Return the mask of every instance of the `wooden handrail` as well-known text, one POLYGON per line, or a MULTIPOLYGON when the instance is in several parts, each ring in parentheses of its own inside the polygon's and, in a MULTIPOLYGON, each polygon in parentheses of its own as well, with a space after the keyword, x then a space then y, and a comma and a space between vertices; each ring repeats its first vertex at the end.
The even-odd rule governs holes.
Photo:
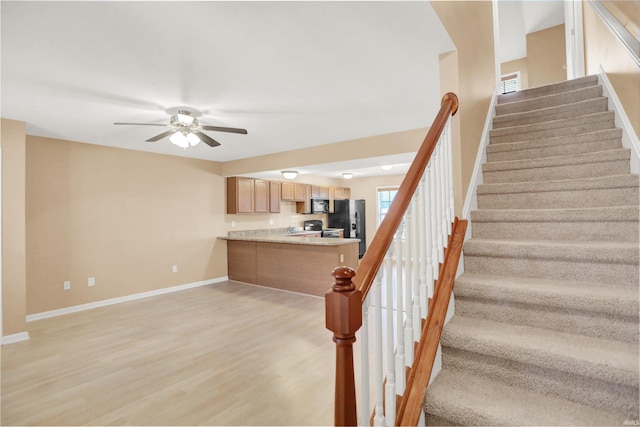
POLYGON ((436 292, 433 299, 433 305, 428 315, 426 324, 422 332, 414 363, 408 379, 406 389, 396 415, 395 425, 410 426, 417 426, 423 405, 425 393, 432 371, 453 287, 467 227, 467 221, 456 218, 452 230, 451 244, 447 249, 447 253, 438 278, 436 292))
POLYGON ((390 207, 376 233, 376 237, 368 248, 357 269, 353 282, 362 293, 362 302, 366 298, 375 277, 383 261, 385 255, 393 239, 393 235, 401 223, 403 215, 409 205, 444 128, 450 116, 455 115, 458 109, 458 97, 453 93, 449 92, 442 98, 441 107, 402 183, 390 207))
POLYGON ((353 352, 352 346, 356 339, 355 334, 362 324, 362 306, 382 263, 388 249, 416 190, 450 116, 455 115, 458 109, 458 97, 453 93, 446 93, 442 99, 441 107, 411 165, 390 207, 378 229, 371 245, 367 250, 356 271, 347 267, 339 267, 333 271, 335 282, 332 289, 325 295, 326 317, 326 327, 333 332, 336 345, 336 379, 334 425, 357 425, 353 352))

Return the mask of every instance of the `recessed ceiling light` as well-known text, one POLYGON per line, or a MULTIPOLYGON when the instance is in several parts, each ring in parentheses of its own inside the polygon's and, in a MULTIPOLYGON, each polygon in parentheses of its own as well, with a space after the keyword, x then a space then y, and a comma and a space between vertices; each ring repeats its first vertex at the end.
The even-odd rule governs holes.
POLYGON ((281 172, 284 178, 290 180, 294 179, 297 177, 298 173, 297 171, 283 171, 281 172))
POLYGON ((392 169, 393 167, 393 165, 382 165, 381 168, 383 170, 388 171, 392 169))
POLYGON ((348 172, 346 173, 342 173, 342 176, 346 179, 351 179, 353 177, 353 173, 348 172))

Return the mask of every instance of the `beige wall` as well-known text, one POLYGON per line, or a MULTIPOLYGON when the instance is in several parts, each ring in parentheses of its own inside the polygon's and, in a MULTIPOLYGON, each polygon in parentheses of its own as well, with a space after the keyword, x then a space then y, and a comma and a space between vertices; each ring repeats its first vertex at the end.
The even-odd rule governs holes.
POLYGON ((613 1, 605 0, 601 2, 637 39, 640 39, 640 1, 631 1, 627 0, 621 1, 613 1))
POLYGON ((566 80, 566 55, 565 32, 564 24, 549 28, 526 35, 527 57, 528 79, 529 87, 536 87, 566 80))
POLYGON ((353 179, 351 183, 351 199, 365 199, 366 235, 366 243, 368 248, 371 243, 377 229, 377 189, 381 187, 399 187, 405 175, 388 175, 384 176, 369 177, 357 179, 353 179))
POLYGON ((3 336, 26 332, 26 280, 25 183, 25 123, 16 121, 2 119, 0 145, 2 149, 2 294, 3 336))
POLYGON ((501 64, 501 75, 504 75, 520 71, 521 90, 529 88, 528 66, 527 61, 527 57, 522 58, 507 62, 501 64))
MULTIPOLYGON (((460 189, 456 188, 456 215, 460 214, 463 201, 468 189, 483 129, 495 83, 495 72, 493 34, 492 4, 488 1, 430 1, 433 7, 456 46, 458 67, 458 95, 460 106, 458 113, 460 117, 460 189)), ((444 91, 449 90, 441 86, 444 91)))
POLYGON ((331 144, 294 150, 238 160, 224 163, 222 172, 224 176, 233 176, 258 172, 290 168, 294 166, 298 167, 373 157, 413 152, 417 151, 429 128, 420 128, 405 131, 339 142, 331 144), (335 156, 339 152, 339 159, 335 156))
MULTIPOLYGON (((451 119, 452 163, 452 172, 454 184, 454 208, 456 216, 461 216, 464 203, 462 165, 462 148, 460 136, 460 115, 458 111, 451 119)), ((440 93, 443 97, 447 92, 452 92, 459 96, 459 74, 458 70, 459 64, 457 50, 439 55, 439 61, 440 83, 440 93)))
POLYGON ((26 162, 27 166, 26 194, 27 300, 27 314, 35 313, 188 283, 226 276, 226 244, 215 237, 225 235, 225 184, 219 163, 37 137, 27 136, 26 162), (96 287, 87 287, 87 277, 95 277, 96 287), (63 291, 64 280, 71 280, 71 290, 63 291), (172 273, 173 264, 178 265, 178 273, 172 273))
POLYGON ((589 6, 585 6, 583 10, 585 47, 585 65, 587 74, 600 74, 599 66, 602 65, 622 104, 637 135, 640 135, 640 71, 631 59, 625 49, 621 46, 595 13, 589 6))

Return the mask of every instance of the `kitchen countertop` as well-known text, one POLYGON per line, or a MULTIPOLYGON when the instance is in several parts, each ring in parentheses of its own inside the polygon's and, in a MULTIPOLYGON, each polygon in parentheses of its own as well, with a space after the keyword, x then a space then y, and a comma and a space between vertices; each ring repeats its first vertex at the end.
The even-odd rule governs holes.
POLYGON ((287 233, 285 229, 271 229, 269 230, 253 230, 234 232, 229 232, 227 236, 217 238, 221 240, 250 241, 272 243, 278 243, 325 246, 337 246, 361 242, 360 239, 348 238, 334 238, 308 237, 304 234, 316 234, 320 231, 295 231, 287 233))

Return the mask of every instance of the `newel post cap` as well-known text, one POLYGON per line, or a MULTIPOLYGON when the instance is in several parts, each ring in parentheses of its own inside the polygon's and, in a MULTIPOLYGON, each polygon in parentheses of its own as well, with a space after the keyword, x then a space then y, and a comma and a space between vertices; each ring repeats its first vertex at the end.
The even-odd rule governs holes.
POLYGON ((357 290, 351 280, 355 275, 355 271, 349 267, 337 267, 332 272, 335 282, 331 289, 325 295, 326 321, 326 327, 333 332, 336 337, 347 337, 355 335, 355 332, 362 326, 362 307, 361 302, 362 294, 360 290, 357 290))

